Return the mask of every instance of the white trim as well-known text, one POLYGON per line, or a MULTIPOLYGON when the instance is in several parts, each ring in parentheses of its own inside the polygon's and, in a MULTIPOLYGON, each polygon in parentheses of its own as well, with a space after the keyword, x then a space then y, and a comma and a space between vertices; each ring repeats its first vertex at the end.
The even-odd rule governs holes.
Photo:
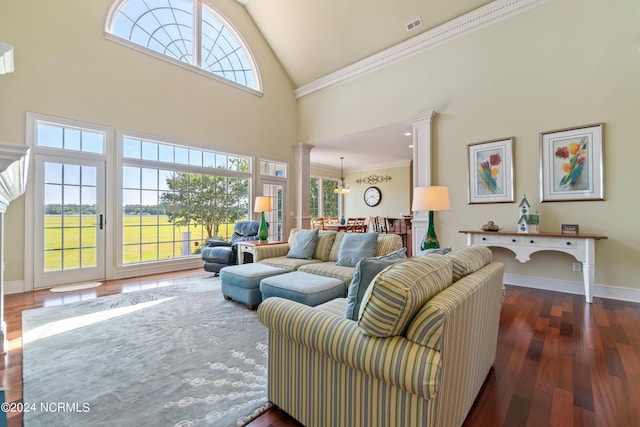
MULTIPOLYGON (((510 285, 545 290, 561 292, 580 295, 584 295, 584 283, 580 281, 573 281, 520 275, 505 273, 504 278, 504 283, 510 285)), ((618 286, 612 286, 595 284, 594 289, 593 296, 603 298, 619 300, 636 303, 640 303, 640 289, 635 289, 618 286)))
POLYGON ((468 34, 476 30, 515 15, 542 4, 550 0, 495 0, 489 4, 452 20, 371 56, 295 89, 296 99, 301 99, 320 91, 359 77, 405 59, 413 55, 468 34))

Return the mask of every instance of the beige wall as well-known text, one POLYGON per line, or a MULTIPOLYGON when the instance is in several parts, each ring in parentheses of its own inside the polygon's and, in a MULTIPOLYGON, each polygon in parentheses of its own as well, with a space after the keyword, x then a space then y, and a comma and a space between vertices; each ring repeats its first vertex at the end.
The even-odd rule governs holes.
POLYGON ((345 217, 361 217, 380 216, 399 217, 401 213, 410 214, 411 208, 409 199, 410 191, 410 168, 408 164, 407 166, 345 173, 345 181, 350 187, 351 193, 345 196, 345 217), (382 195, 380 204, 374 207, 367 206, 364 202, 364 191, 372 185, 378 187, 382 195), (371 175, 387 175, 392 178, 390 181, 373 184, 358 184, 356 181, 361 178, 365 178, 371 175))
MULTIPOLYGON (((294 166, 292 145, 296 143, 296 104, 291 83, 243 7, 233 0, 211 0, 220 12, 230 20, 244 37, 254 54, 262 76, 264 96, 257 96, 108 40, 104 37, 104 25, 113 0, 98 0, 24 1, 0 0, 0 41, 14 45, 16 71, 0 77, 0 141, 25 145, 25 118, 27 111, 148 134, 207 147, 282 160, 294 166)), ((6 265, 5 280, 22 280, 24 269, 24 196, 10 205, 6 218, 5 261, 6 265)))
MULTIPOLYGON (((578 223, 582 232, 608 235, 609 239, 596 243, 597 261, 596 285, 640 289, 640 228, 637 223, 640 200, 635 194, 640 183, 637 162, 640 157, 640 146, 637 142, 640 101, 640 2, 634 0, 594 1, 563 0, 547 2, 523 13, 443 44, 382 69, 302 99, 299 104, 299 140, 313 142, 402 120, 429 109, 435 109, 433 152, 434 158, 433 183, 450 187, 451 211, 438 213, 436 225, 440 242, 457 248, 466 244, 460 229, 478 229, 491 218, 505 229, 514 230, 518 219, 517 205, 524 192, 541 217, 541 231, 559 231, 561 223, 578 223), (539 203, 539 132, 604 121, 605 201, 539 203), (515 203, 474 205, 467 204, 467 144, 504 137, 515 137, 515 203)), ((548 252, 533 254, 531 263, 519 264, 508 251, 497 250, 495 258, 506 263, 509 274, 580 282, 583 277, 571 270, 573 258, 568 255, 548 252)))

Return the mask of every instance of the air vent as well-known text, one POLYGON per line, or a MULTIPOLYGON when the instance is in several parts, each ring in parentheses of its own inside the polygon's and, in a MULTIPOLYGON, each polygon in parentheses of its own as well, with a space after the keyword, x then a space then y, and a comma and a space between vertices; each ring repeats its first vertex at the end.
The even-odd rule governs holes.
POLYGON ((420 18, 417 18, 406 24, 407 31, 410 31, 422 25, 422 22, 420 18))

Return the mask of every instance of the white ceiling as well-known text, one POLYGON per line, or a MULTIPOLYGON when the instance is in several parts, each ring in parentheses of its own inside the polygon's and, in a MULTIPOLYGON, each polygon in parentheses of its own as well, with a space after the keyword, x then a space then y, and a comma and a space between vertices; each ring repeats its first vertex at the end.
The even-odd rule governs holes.
MULTIPOLYGON (((420 34, 491 2, 486 0, 403 0, 399 1, 379 0, 236 0, 244 5, 294 84, 298 88, 420 34), (408 32, 406 25, 419 18, 423 24, 408 32)), ((314 166, 333 168, 339 168, 340 157, 344 156, 344 170, 363 169, 403 163, 408 164, 413 152, 408 148, 411 138, 403 135, 412 128, 408 122, 392 125, 324 141, 308 141, 315 146, 311 153, 311 161, 314 166)))

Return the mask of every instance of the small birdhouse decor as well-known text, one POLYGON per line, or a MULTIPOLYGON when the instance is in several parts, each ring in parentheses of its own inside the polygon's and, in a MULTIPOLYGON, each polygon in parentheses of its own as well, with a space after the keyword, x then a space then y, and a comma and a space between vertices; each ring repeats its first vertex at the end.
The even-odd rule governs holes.
POLYGON ((519 205, 519 219, 517 225, 518 233, 539 233, 539 215, 537 212, 534 214, 530 213, 531 207, 529 203, 526 198, 526 195, 524 195, 522 200, 519 205))
POLYGON ((524 193, 523 198, 518 207, 519 207, 519 215, 520 217, 524 216, 528 216, 531 207, 528 201, 527 202, 526 193, 525 195, 524 193))

